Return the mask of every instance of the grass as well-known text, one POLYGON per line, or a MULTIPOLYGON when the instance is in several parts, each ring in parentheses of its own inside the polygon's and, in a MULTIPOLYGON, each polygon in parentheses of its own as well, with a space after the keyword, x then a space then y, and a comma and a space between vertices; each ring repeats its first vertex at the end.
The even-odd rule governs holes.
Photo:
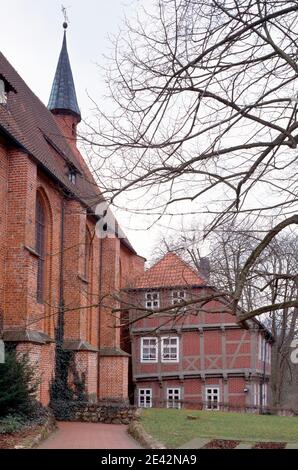
POLYGON ((289 417, 265 415, 261 415, 226 412, 202 411, 166 409, 152 409, 143 409, 141 420, 145 430, 169 448, 177 448, 195 438, 222 438, 246 441, 271 441, 298 442, 298 418, 294 417, 289 417), (191 420, 187 419, 187 415, 196 416, 199 419, 191 420))

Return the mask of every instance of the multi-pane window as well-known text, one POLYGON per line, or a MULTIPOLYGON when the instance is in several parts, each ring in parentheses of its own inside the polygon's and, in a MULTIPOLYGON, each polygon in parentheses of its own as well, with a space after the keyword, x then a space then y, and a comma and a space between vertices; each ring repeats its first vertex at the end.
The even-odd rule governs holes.
POLYGON ((259 355, 259 360, 264 361, 269 363, 271 358, 270 357, 271 352, 270 349, 270 345, 262 335, 259 335, 259 355))
POLYGON ((179 291, 172 291, 172 304, 175 305, 182 303, 184 303, 186 299, 186 292, 182 290, 177 290, 179 291))
POLYGON ((161 358, 162 362, 179 362, 179 338, 177 337, 163 337, 161 340, 161 358))
POLYGON ((141 362, 157 362, 158 358, 158 345, 157 338, 155 337, 145 337, 141 338, 141 362))
POLYGON ((159 292, 155 291, 150 291, 152 292, 146 292, 145 295, 145 307, 147 308, 154 309, 158 309, 160 305, 159 298, 159 292))
POLYGON ((152 389, 139 389, 138 392, 138 406, 142 408, 151 408, 152 406, 152 389))
POLYGON ((263 383, 261 387, 262 399, 262 404, 265 408, 268 404, 268 388, 267 383, 263 383))
POLYGON ((38 303, 43 303, 44 297, 44 289, 45 267, 45 213, 43 203, 41 197, 38 193, 36 199, 36 204, 35 239, 35 248, 38 255, 37 283, 37 299, 38 303))
POLYGON ((207 387, 206 390, 206 409, 211 410, 218 410, 219 408, 219 388, 217 387, 207 387))
POLYGON ((266 362, 269 364, 271 364, 271 347, 269 343, 267 343, 266 352, 266 362))
POLYGON ((253 384, 253 403, 255 406, 259 406, 260 385, 258 383, 254 383, 256 384, 253 384))
POLYGON ((181 389, 179 388, 167 388, 167 408, 175 408, 180 409, 181 407, 181 401, 180 403, 181 397, 181 389))

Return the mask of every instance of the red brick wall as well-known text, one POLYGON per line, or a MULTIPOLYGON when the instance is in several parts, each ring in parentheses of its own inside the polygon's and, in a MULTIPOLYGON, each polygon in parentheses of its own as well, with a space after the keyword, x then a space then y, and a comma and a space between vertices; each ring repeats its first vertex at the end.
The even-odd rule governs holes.
MULTIPOLYGON (((57 184, 46 175, 26 153, 9 147, 7 142, 3 138, 0 142, 0 314, 3 312, 5 330, 32 330, 42 332, 54 338, 59 306, 60 274, 62 194, 57 184), (38 258, 34 253, 35 245, 35 207, 37 190, 41 194, 46 214, 45 295, 43 304, 38 303, 36 298, 38 258)), ((92 217, 86 216, 86 209, 78 201, 67 199, 65 204, 64 290, 65 310, 65 340, 80 340, 87 341, 95 348, 120 347, 119 315, 114 316, 111 311, 118 304, 113 297, 129 278, 142 270, 144 260, 134 255, 117 239, 98 240, 94 235, 96 221, 92 217), (86 234, 87 226, 92 243, 88 265, 88 273, 84 272, 86 245, 86 234), (104 297, 105 305, 98 306, 104 297)), ((97 352, 79 351, 76 355, 77 361, 86 372, 88 393, 93 396, 99 392, 106 397, 127 397, 127 357, 112 357, 103 359, 98 367, 97 352)), ((21 343, 18 348, 29 350, 32 357, 38 359, 38 372, 41 378, 40 399, 47 405, 49 396, 48 391, 54 368, 54 345, 21 343)), ((72 121, 57 118, 65 135, 71 128, 72 121)), ((87 170, 87 166, 75 147, 73 138, 70 143, 82 166, 87 170)))
POLYGON ((100 367, 99 390, 99 399, 122 399, 126 400, 128 397, 128 357, 113 357, 105 356, 100 358, 100 367))
POLYGON ((6 199, 7 201, 8 167, 9 164, 8 159, 8 149, 0 139, 0 326, 1 324, 1 315, 3 315, 4 307, 4 302, 5 270, 6 248, 6 222, 7 212, 6 199))
POLYGON ((85 376, 85 383, 87 392, 89 396, 92 401, 96 401, 97 393, 97 372, 98 374, 97 367, 97 352, 79 351, 75 353, 74 359, 76 372, 79 374, 79 378, 81 379, 85 376))
POLYGON ((17 353, 28 353, 29 360, 36 373, 36 377, 40 380, 40 384, 37 393, 36 398, 44 404, 47 405, 50 399, 49 390, 49 385, 53 378, 54 374, 55 352, 55 347, 53 343, 42 345, 27 343, 19 343, 17 347, 17 353))

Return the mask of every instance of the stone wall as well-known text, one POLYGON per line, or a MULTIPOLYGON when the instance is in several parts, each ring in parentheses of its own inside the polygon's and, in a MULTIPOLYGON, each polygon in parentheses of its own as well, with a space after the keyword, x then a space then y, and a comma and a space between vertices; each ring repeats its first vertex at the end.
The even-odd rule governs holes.
POLYGON ((140 415, 138 408, 127 404, 119 403, 109 403, 105 402, 93 403, 83 403, 70 402, 66 403, 56 403, 54 411, 57 420, 69 421, 88 422, 98 423, 97 422, 112 424, 128 424, 132 421, 138 419, 140 415))

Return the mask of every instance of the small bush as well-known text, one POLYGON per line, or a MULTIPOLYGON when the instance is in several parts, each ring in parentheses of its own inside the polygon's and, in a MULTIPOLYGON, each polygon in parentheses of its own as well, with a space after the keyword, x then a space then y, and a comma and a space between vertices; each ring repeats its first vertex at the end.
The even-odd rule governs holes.
POLYGON ((24 427, 24 423, 23 418, 17 415, 7 415, 7 416, 0 418, 0 435, 3 434, 11 434, 15 433, 19 431, 24 427))
POLYGON ((21 415, 28 416, 32 413, 34 406, 34 399, 39 383, 36 378, 35 370, 30 362, 27 354, 17 354, 15 350, 11 350, 6 352, 4 364, 0 364, 0 417, 3 416, 19 414, 21 415))

